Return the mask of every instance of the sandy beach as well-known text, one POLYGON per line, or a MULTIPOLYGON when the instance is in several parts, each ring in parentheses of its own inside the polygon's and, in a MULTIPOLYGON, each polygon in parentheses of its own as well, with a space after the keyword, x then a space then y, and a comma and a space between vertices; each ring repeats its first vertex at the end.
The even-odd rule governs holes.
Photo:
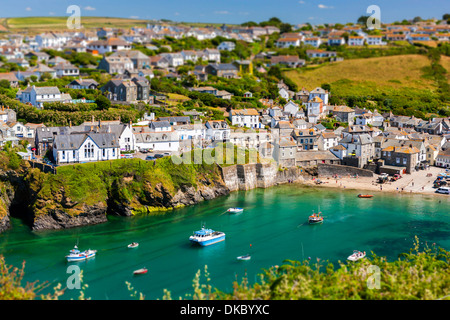
POLYGON ((330 177, 319 177, 318 179, 323 183, 317 184, 317 178, 303 181, 304 184, 325 187, 348 189, 354 189, 371 191, 388 192, 409 193, 435 195, 439 196, 450 197, 450 195, 435 193, 436 189, 433 186, 433 182, 439 173, 445 172, 445 169, 436 167, 429 167, 429 169, 416 171, 411 174, 404 174, 399 180, 382 184, 377 183, 378 174, 371 177, 358 177, 342 176, 337 179, 330 177))

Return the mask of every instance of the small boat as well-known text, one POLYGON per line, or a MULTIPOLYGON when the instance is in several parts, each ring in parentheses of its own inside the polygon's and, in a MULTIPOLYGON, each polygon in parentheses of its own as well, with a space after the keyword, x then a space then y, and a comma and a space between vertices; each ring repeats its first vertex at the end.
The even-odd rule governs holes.
POLYGON ((365 257, 366 256, 366 252, 365 251, 363 252, 357 251, 359 250, 354 250, 353 254, 348 257, 347 259, 351 261, 356 261, 365 257))
POLYGON ((242 212, 245 210, 242 208, 230 208, 226 211, 232 213, 237 213, 242 212))
POLYGON ((225 240, 225 233, 219 231, 215 231, 211 229, 205 229, 203 226, 202 229, 198 231, 195 231, 193 235, 189 237, 189 240, 193 243, 198 244, 202 246, 206 246, 214 244, 225 240))
POLYGON ((132 273, 136 275, 142 274, 145 274, 149 271, 147 270, 149 269, 143 268, 136 270, 132 273))
POLYGON ((314 213, 310 216, 309 216, 308 220, 309 224, 315 224, 322 223, 323 221, 323 216, 321 216, 321 212, 320 211, 316 214, 317 213, 314 213))
POLYGON ((236 258, 239 260, 249 260, 251 259, 251 255, 249 254, 241 256, 239 256, 236 258))
POLYGON ((139 243, 135 242, 133 242, 126 247, 131 248, 135 248, 139 246, 139 243))
POLYGON ((94 257, 95 257, 97 251, 96 250, 92 250, 90 249, 83 252, 81 252, 79 251, 77 246, 75 244, 74 249, 70 250, 69 256, 68 254, 66 257, 66 258, 68 262, 81 261, 94 257))
POLYGON ((373 196, 374 195, 364 194, 359 194, 358 197, 361 198, 372 198, 373 196))

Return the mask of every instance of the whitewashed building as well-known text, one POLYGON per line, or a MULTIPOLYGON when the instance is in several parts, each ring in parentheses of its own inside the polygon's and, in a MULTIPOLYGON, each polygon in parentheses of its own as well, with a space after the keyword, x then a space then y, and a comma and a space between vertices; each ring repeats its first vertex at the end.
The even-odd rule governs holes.
POLYGON ((53 158, 57 164, 102 161, 118 159, 120 158, 120 148, 118 140, 114 133, 96 133, 92 132, 90 133, 59 135, 55 135, 53 143, 53 158))

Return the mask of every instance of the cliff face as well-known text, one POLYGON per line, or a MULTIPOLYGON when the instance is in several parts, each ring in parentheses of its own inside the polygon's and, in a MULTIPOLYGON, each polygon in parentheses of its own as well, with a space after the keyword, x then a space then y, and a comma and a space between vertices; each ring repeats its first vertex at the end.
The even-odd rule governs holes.
POLYGON ((154 163, 136 161, 86 164, 78 166, 70 166, 60 167, 57 174, 44 173, 37 169, 28 167, 20 171, 0 171, 0 232, 9 227, 9 216, 12 211, 30 225, 33 230, 46 230, 70 228, 107 222, 107 215, 131 216, 135 214, 172 209, 182 206, 193 205, 205 200, 209 200, 228 194, 232 191, 265 188, 281 183, 302 179, 297 168, 280 171, 275 164, 258 164, 236 165, 222 168, 215 164, 209 165, 175 165, 165 158, 154 163))
POLYGON ((153 166, 143 162, 127 163, 119 163, 116 168, 112 165, 104 166, 97 164, 78 166, 61 167, 57 174, 46 174, 37 169, 28 167, 19 174, 15 172, 2 173, 2 190, 0 200, 0 232, 5 230, 9 225, 10 208, 14 207, 14 213, 28 223, 33 230, 50 230, 70 228, 107 222, 107 214, 129 216, 134 214, 165 210, 187 205, 192 205, 202 201, 212 199, 230 192, 222 179, 219 168, 215 165, 180 166, 176 167, 167 161, 153 166))

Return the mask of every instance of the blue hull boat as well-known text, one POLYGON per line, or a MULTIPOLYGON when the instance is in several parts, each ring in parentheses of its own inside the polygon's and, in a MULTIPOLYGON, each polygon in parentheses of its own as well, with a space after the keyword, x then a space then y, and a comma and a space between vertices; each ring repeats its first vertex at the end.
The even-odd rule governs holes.
POLYGON ((202 229, 198 231, 195 231, 193 235, 189 237, 189 239, 192 243, 197 244, 201 246, 208 246, 225 240, 225 233, 219 231, 215 231, 211 229, 205 229, 203 226, 202 229))

